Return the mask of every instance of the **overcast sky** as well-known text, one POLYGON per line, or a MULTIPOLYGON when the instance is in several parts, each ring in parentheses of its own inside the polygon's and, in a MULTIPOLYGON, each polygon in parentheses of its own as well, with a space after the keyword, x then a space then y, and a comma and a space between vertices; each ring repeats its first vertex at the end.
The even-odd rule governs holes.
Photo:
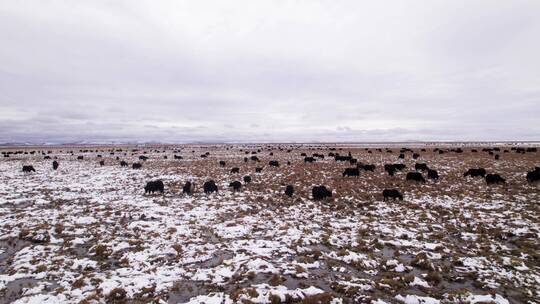
POLYGON ((540 1, 346 1, 7 1, 0 0, 0 142, 141 141, 389 141, 412 140, 540 140, 540 1))

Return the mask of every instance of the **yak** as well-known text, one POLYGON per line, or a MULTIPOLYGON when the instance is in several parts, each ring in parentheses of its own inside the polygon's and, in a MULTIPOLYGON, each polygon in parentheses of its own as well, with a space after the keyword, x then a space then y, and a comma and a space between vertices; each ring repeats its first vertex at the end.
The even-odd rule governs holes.
POLYGON ((343 177, 348 176, 357 176, 357 178, 360 174, 360 172, 358 168, 346 168, 344 172, 342 173, 343 177))
POLYGON ((177 159, 183 159, 183 157, 181 156, 174 155, 174 157, 172 158, 177 159))
POLYGON ((432 169, 427 168, 429 169, 427 169, 428 173, 428 178, 433 179, 439 179, 439 176, 437 171, 432 169))
POLYGON ((409 181, 415 181, 425 183, 425 180, 421 173, 417 172, 408 172, 406 176, 406 180, 409 181))
POLYGON ((218 188, 214 181, 212 180, 208 180, 210 181, 206 181, 203 185, 203 189, 206 194, 208 194, 214 192, 218 192, 218 188))
POLYGON ((104 166, 105 165, 105 161, 103 160, 102 160, 99 162, 100 166, 104 166))
POLYGON ((275 160, 271 160, 273 161, 269 161, 269 166, 279 167, 279 162, 275 160))
POLYGON ((78 155, 77 160, 83 160, 84 157, 83 156, 79 156, 78 155))
POLYGON ((255 170, 256 173, 261 173, 263 168, 261 167, 256 167, 255 170))
POLYGON ((465 177, 469 176, 474 177, 485 177, 486 173, 486 170, 483 168, 479 168, 475 169, 467 169, 469 170, 465 172, 463 176, 465 177))
POLYGON ((221 161, 220 159, 219 164, 221 167, 225 167, 226 166, 226 162, 222 160, 221 161))
POLYGON ((234 181, 229 184, 229 187, 232 187, 234 192, 235 191, 240 190, 240 189, 242 186, 241 182, 239 181, 234 181))
POLYGON ((383 191, 383 201, 386 201, 387 198, 391 198, 394 200, 396 199, 403 200, 403 196, 402 195, 398 190, 394 189, 386 189, 384 190, 383 191))
POLYGON ((493 184, 505 183, 507 181, 498 174, 487 174, 485 177, 486 182, 488 185, 493 184))
POLYGON ((244 183, 250 183, 252 180, 250 176, 248 175, 244 176, 243 179, 244 183))
POLYGON ((314 200, 321 200, 332 196, 332 192, 328 190, 325 186, 321 185, 322 186, 316 186, 312 188, 312 195, 314 200))
POLYGON ((128 164, 126 161, 121 161, 120 163, 121 167, 125 167, 129 165, 128 164))
POLYGON ((540 180, 540 168, 538 167, 536 167, 535 170, 528 172, 526 176, 527 180, 529 183, 536 182, 540 180))
POLYGON ((146 156, 139 156, 139 160, 143 160, 144 161, 148 160, 148 157, 146 156))
POLYGON ((374 172, 374 171, 376 167, 375 165, 365 164, 367 165, 363 165, 362 168, 365 171, 369 171, 374 172))
POLYGON ((25 165, 22 167, 22 171, 25 172, 34 172, 36 171, 32 165, 25 165))
POLYGON ((133 163, 132 165, 132 169, 140 169, 142 168, 142 164, 138 163, 133 163))
POLYGON ((314 162, 316 161, 314 157, 305 157, 304 160, 305 163, 309 162, 310 163, 314 162))
POLYGON ((287 185, 285 190, 285 194, 290 197, 292 197, 292 196, 294 193, 294 189, 292 185, 287 185))
POLYGON ((256 156, 252 156, 249 158, 253 161, 258 162, 260 161, 258 157, 256 156))
POLYGON ((239 168, 237 167, 235 167, 231 169, 230 173, 239 173, 239 168))
POLYGON ((162 181, 160 180, 155 180, 157 181, 153 181, 147 182, 146 186, 144 187, 145 191, 145 193, 151 193, 158 192, 158 191, 162 193, 164 192, 164 185, 162 181))
POLYGON ((53 170, 57 170, 59 166, 59 164, 55 159, 55 162, 54 160, 52 164, 53 170))
POLYGON ((192 182, 188 181, 184 184, 182 192, 189 195, 193 193, 194 191, 194 184, 192 182))

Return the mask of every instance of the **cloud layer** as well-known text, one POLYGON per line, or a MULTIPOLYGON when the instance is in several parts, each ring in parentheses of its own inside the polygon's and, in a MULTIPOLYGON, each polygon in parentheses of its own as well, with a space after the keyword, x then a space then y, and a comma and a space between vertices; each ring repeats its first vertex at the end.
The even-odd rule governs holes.
POLYGON ((196 1, 3 1, 0 7, 0 142, 140 141, 186 142, 195 141, 389 141, 412 140, 540 140, 540 38, 540 1, 372 1, 196 1))

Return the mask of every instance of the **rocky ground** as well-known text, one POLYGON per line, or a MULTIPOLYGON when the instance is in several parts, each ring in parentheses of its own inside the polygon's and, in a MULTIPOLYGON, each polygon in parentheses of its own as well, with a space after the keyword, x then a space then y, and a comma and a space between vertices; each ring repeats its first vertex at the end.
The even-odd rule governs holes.
POLYGON ((540 152, 520 154, 502 145, 498 161, 480 147, 463 147, 464 153, 449 152, 450 146, 439 147, 447 153, 433 152, 433 146, 416 145, 411 149, 421 155, 416 161, 408 150, 404 160, 397 159, 401 145, 390 147, 393 153, 359 145, 275 145, 157 146, 112 146, 7 148, 0 151, 40 151, 33 154, 13 154, 0 160, 0 303, 307 303, 540 303, 540 183, 528 184, 524 174, 540 164, 540 152), (352 167, 348 162, 337 162, 327 153, 349 153, 360 161, 378 166, 374 172, 361 172, 360 177, 342 177, 343 168, 352 167), (413 169, 416 162, 426 163, 440 174, 440 180, 424 183, 405 182, 405 174, 413 169), (488 186, 482 178, 464 178, 463 174, 468 168, 484 167, 490 173, 498 173, 508 181, 505 185, 488 186), (324 184, 334 192, 332 198, 319 201, 312 200, 311 187, 324 184), (144 195, 146 181, 163 179, 165 194, 144 195), (404 201, 383 201, 382 189, 397 188, 403 193, 404 201), (382 170, 383 163, 405 163, 408 168, 392 177, 382 170), (207 195, 202 192, 202 183, 213 178, 219 186, 219 193, 207 195), (234 193, 227 185, 249 174, 253 181, 234 193), (181 188, 188 179, 196 184, 195 195, 182 195, 181 188), (304 163, 301 153, 326 155, 313 163, 304 163), (294 185, 296 193, 291 199, 283 194, 285 185, 294 185), (22 165, 33 165, 37 172, 22 173, 22 165), (142 170, 131 169, 132 162, 142 162, 142 170), (279 160, 280 167, 268 167, 269 160, 279 160), (51 164, 55 157, 61 166, 54 172, 51 164), (255 154, 261 162, 243 160, 255 154), (130 167, 120 167, 120 160, 128 161, 130 167), (240 167, 240 173, 230 173, 231 167, 240 167), (149 157, 146 161, 137 160, 141 154, 149 157), (219 167, 218 160, 226 161, 226 167, 219 167), (262 173, 255 173, 255 167, 263 167, 262 173))

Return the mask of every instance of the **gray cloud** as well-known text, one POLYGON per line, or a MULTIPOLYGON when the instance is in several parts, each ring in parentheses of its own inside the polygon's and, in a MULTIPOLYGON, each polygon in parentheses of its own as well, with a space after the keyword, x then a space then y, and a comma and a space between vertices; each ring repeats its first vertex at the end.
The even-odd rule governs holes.
POLYGON ((215 1, 138 1, 94 2, 54 1, 2 2, 0 8, 0 142, 125 141, 347 141, 418 140, 540 140, 540 125, 536 122, 540 112, 540 61, 537 55, 540 51, 540 2, 532 1, 431 1, 400 1, 364 3, 356 1, 238 1, 233 4, 215 1))

